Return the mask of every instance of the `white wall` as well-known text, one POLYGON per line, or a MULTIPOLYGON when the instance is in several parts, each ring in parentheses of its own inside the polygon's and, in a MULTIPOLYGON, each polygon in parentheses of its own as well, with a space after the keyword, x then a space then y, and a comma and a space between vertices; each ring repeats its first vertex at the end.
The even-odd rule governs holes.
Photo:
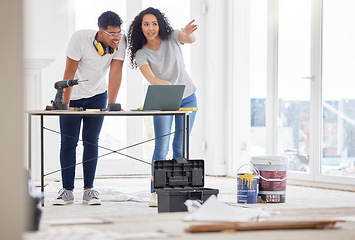
MULTIPOLYGON (((24 5, 24 56, 26 60, 30 62, 34 60, 53 60, 50 64, 43 69, 41 79, 41 96, 36 96, 34 92, 29 92, 27 97, 29 102, 33 98, 39 98, 41 102, 35 109, 28 110, 39 110, 44 109, 46 105, 51 105, 50 101, 54 99, 56 92, 53 86, 55 82, 62 79, 64 74, 66 55, 65 55, 67 44, 75 28, 75 22, 74 7, 75 1, 67 0, 58 1, 54 0, 25 0, 24 5)), ((45 131, 44 137, 46 146, 45 149, 45 173, 59 169, 59 148, 60 140, 59 135, 45 131)), ((39 123, 38 118, 33 120, 33 125, 32 134, 34 135, 32 143, 32 152, 33 177, 36 181, 40 179, 39 164, 39 140, 38 136, 39 130, 39 123)), ((44 126, 52 129, 59 130, 58 117, 45 118, 44 122, 44 126)), ((60 173, 51 175, 51 178, 60 178, 60 173)))
POLYGON ((55 81, 62 79, 64 73, 65 61, 66 57, 65 53, 67 44, 74 30, 75 25, 74 6, 75 1, 65 0, 58 1, 54 0, 26 0, 24 3, 24 31, 25 35, 24 47, 24 57, 33 59, 55 59, 55 61, 46 68, 43 73, 43 86, 42 90, 43 98, 43 103, 50 105, 50 100, 54 99, 55 91, 53 86, 55 81))

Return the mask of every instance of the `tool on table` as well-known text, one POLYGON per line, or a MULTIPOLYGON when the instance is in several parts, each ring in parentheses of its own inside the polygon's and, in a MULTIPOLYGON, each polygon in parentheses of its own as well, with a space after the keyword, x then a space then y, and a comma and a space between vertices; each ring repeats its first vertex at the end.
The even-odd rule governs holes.
POLYGON ((180 107, 178 111, 198 111, 198 107, 182 107, 181 109, 180 107))
POLYGON ((101 111, 119 111, 123 110, 121 108, 121 104, 119 103, 109 103, 107 107, 108 108, 101 109, 101 111))
POLYGON ((81 80, 75 79, 72 79, 68 80, 64 80, 58 81, 54 84, 54 88, 58 90, 57 91, 54 101, 50 101, 52 102, 52 110, 69 110, 69 105, 63 103, 63 93, 64 93, 66 88, 79 84, 79 82, 89 81, 87 80, 81 80))
MULTIPOLYGON (((198 107, 181 107, 183 108, 180 108, 176 111, 198 111, 198 107)), ((132 109, 135 110, 141 110, 139 111, 143 110, 143 107, 140 107, 136 109, 132 109)))
POLYGON ((121 106, 121 104, 119 103, 109 103, 106 108, 100 109, 85 109, 85 111, 90 112, 95 112, 110 111, 122 111, 121 106))
MULTIPOLYGON (((69 107, 68 111, 69 110, 70 111, 83 111, 83 107, 69 107)), ((47 111, 53 110, 53 107, 51 105, 47 105, 45 109, 47 111)))

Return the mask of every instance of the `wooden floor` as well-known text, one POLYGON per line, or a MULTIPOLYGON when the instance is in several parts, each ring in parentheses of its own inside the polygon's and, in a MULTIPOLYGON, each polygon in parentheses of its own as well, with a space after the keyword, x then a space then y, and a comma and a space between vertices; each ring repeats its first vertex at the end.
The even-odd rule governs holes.
POLYGON ((212 188, 218 188, 220 192, 218 199, 232 208, 242 208, 261 209, 270 213, 269 217, 264 218, 265 221, 272 220, 279 221, 294 220, 298 221, 309 220, 324 220, 345 219, 349 221, 337 223, 334 229, 282 230, 269 230, 210 233, 187 233, 183 229, 198 222, 186 222, 182 219, 189 213, 158 213, 156 208, 148 208, 150 180, 148 177, 124 178, 97 179, 95 183, 96 189, 101 193, 102 206, 89 206, 82 204, 82 180, 76 180, 77 190, 74 191, 75 203, 67 206, 55 206, 51 204, 61 186, 61 182, 49 182, 45 190, 45 202, 39 231, 25 234, 24 240, 51 239, 61 239, 65 238, 76 239, 84 238, 88 240, 93 239, 205 239, 261 239, 265 240, 272 239, 333 239, 351 240, 355 239, 355 192, 296 186, 289 184, 287 186, 285 203, 266 204, 254 204, 242 205, 236 203, 236 180, 232 178, 212 177, 206 177, 205 187, 212 188))

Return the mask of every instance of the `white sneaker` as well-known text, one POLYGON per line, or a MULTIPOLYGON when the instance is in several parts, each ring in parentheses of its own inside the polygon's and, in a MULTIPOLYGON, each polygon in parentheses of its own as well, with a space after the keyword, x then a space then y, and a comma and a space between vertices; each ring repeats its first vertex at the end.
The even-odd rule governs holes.
POLYGON ((149 207, 158 207, 157 196, 156 192, 153 192, 151 195, 151 197, 149 203, 149 207))
POLYGON ((101 200, 99 198, 99 192, 93 189, 88 189, 84 191, 83 196, 83 203, 91 205, 101 205, 101 200))
POLYGON ((73 192, 64 188, 63 188, 58 192, 59 196, 54 200, 53 205, 65 205, 70 204, 74 202, 74 197, 73 192))

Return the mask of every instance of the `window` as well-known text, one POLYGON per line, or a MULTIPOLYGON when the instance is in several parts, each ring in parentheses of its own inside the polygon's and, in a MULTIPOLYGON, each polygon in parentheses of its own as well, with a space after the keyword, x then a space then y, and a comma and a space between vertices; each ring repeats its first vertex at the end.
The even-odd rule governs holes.
MULTIPOLYGON (((274 0, 268 9, 268 15, 278 9, 277 32, 277 49, 273 54, 277 53, 277 65, 278 73, 274 83, 276 87, 277 100, 267 99, 265 101, 273 101, 277 108, 276 131, 272 132, 277 136, 277 144, 273 143, 273 148, 278 150, 274 154, 288 156, 290 161, 289 168, 291 177, 299 179, 339 183, 349 183, 345 177, 354 177, 355 146, 355 103, 353 95, 354 83, 352 79, 354 74, 353 67, 355 63, 354 47, 355 33, 351 24, 355 20, 352 13, 355 8, 355 3, 350 0, 333 1, 329 0, 318 1, 298 0, 274 0)), ((268 27, 268 31, 275 30, 268 27)))
POLYGON ((323 131, 321 172, 324 174, 350 176, 355 176, 355 170, 354 166, 355 158, 355 97, 354 93, 355 85, 354 77, 355 53, 355 31, 353 24, 355 17, 353 13, 355 9, 355 2, 351 0, 344 0, 334 1, 324 0, 323 11, 323 54, 322 81, 323 115, 323 131))
POLYGON ((250 32, 251 45, 250 54, 250 98, 251 125, 250 132, 250 156, 261 156, 266 154, 266 133, 265 128, 266 114, 266 81, 267 83, 266 75, 267 33, 267 1, 261 0, 254 0, 250 2, 251 6, 250 25, 251 23, 250 32))

